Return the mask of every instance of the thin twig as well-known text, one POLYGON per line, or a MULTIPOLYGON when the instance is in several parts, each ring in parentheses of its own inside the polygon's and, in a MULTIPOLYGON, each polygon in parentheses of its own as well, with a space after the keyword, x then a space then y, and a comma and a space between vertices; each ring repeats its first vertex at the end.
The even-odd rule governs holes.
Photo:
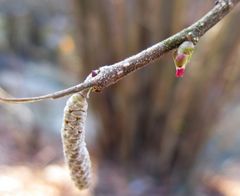
POLYGON ((199 20, 187 28, 164 40, 135 55, 128 58, 115 64, 101 67, 97 71, 97 75, 93 74, 90 74, 85 81, 77 85, 64 90, 37 97, 21 98, 8 98, 0 97, 0 102, 5 103, 19 103, 34 102, 43 100, 48 99, 55 99, 63 97, 74 93, 79 92, 85 89, 93 88, 93 91, 100 91, 109 86, 117 82, 129 74, 153 62, 166 53, 178 47, 182 42, 190 39, 192 41, 196 44, 201 37, 211 28, 216 24, 234 8, 240 0, 218 0, 212 10, 211 10, 204 16, 199 20))

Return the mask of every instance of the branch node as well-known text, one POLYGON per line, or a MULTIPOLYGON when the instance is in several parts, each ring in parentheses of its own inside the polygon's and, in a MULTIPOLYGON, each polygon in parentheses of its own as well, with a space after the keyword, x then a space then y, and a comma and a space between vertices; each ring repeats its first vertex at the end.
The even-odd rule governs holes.
MULTIPOLYGON (((195 46, 199 40, 199 37, 192 32, 189 32, 186 37, 188 41, 190 41, 194 43, 195 46)), ((204 25, 203 21, 200 25, 204 26, 204 25)))

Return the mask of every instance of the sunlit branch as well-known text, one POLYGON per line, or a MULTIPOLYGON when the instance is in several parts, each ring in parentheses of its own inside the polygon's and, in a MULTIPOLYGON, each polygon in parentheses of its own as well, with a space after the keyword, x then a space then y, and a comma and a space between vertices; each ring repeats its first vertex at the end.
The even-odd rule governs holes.
POLYGON ((211 28, 216 24, 234 8, 240 0, 218 0, 212 10, 211 9, 208 13, 195 23, 172 36, 144 50, 137 54, 117 63, 110 65, 101 67, 97 70, 90 74, 85 81, 75 86, 56 92, 41 96, 36 97, 18 98, 10 98, 0 97, 0 102, 5 103, 18 103, 35 102, 48 99, 55 99, 59 98, 87 89, 91 88, 95 91, 101 91, 105 88, 117 82, 129 74, 155 61, 164 54, 178 47, 183 41, 190 40, 196 44, 201 37, 211 28))

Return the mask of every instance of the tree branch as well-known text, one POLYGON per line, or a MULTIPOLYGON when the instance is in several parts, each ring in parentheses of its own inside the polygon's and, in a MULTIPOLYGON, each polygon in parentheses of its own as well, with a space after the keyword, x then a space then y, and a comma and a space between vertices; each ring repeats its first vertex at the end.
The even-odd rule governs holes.
POLYGON ((166 53, 178 47, 183 41, 190 40, 196 44, 201 37, 211 28, 216 24, 225 16, 238 4, 240 0, 218 0, 212 10, 211 10, 204 16, 199 20, 187 28, 164 40, 148 48, 137 54, 117 63, 110 65, 101 67, 97 70, 93 71, 86 79, 85 81, 77 85, 64 90, 42 96, 26 98, 8 98, 0 97, 0 102, 5 103, 19 103, 34 102, 43 100, 48 99, 55 99, 79 92, 85 89, 93 88, 91 89, 98 92, 117 82, 129 74, 153 62, 166 53))

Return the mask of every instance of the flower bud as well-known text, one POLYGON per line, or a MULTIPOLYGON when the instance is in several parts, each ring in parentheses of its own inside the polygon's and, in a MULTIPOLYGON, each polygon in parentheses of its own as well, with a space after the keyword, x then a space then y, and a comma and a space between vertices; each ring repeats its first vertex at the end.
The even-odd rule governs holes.
POLYGON ((194 44, 192 42, 188 41, 184 41, 179 47, 178 49, 173 52, 173 59, 175 64, 176 70, 176 77, 183 77, 185 70, 186 66, 189 62, 191 58, 194 48, 194 44))
POLYGON ((174 60, 176 68, 177 67, 184 67, 187 63, 188 59, 188 55, 182 54, 176 54, 174 60))
POLYGON ((98 70, 92 70, 91 75, 93 77, 97 76, 100 71, 98 70))

